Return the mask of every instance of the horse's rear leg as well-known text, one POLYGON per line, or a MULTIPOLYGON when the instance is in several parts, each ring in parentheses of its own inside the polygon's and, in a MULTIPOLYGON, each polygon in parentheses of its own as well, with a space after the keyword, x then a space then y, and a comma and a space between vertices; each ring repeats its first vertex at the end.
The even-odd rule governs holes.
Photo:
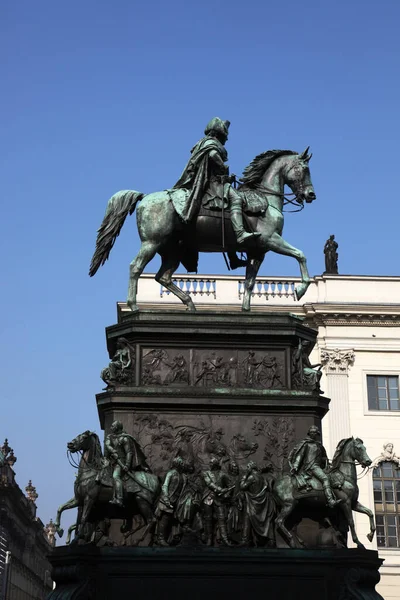
POLYGON ((310 284, 310 278, 304 253, 287 242, 277 233, 274 233, 268 241, 268 248, 276 253, 294 257, 298 262, 300 267, 302 282, 299 286, 296 287, 295 292, 298 301, 305 293, 310 284))
POLYGON ((144 241, 137 255, 130 265, 130 275, 128 293, 127 304, 133 313, 139 311, 137 304, 137 287, 139 278, 147 264, 151 261, 159 248, 160 244, 152 241, 144 241))
POLYGON ((264 255, 261 257, 253 257, 249 256, 246 269, 246 274, 244 288, 245 288, 243 297, 242 308, 243 311, 249 311, 252 291, 253 291, 256 279, 260 266, 264 259, 264 255))
POLYGON ((184 292, 176 285, 172 281, 172 277, 180 263, 179 259, 176 252, 172 251, 170 253, 161 255, 162 259, 161 267, 155 277, 156 281, 163 285, 167 289, 176 296, 187 306, 187 310, 194 312, 196 310, 191 298, 190 295, 184 292))

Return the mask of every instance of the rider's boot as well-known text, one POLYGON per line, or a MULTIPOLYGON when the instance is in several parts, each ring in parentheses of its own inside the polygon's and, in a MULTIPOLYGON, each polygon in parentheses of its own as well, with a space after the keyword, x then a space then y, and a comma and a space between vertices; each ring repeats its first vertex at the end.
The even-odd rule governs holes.
POLYGON ((342 502, 342 499, 337 499, 332 491, 331 487, 329 485, 325 485, 324 487, 324 491, 327 499, 328 505, 331 509, 338 505, 342 502))
POLYGON ((243 223, 242 200, 240 196, 236 192, 230 194, 230 205, 231 221, 232 225, 238 244, 241 244, 248 241, 256 238, 260 236, 260 233, 249 233, 245 231, 243 223))
POLYGON ((167 529, 169 521, 169 519, 168 515, 163 514, 161 518, 158 523, 158 527, 157 538, 156 543, 160 546, 165 547, 169 547, 169 545, 166 538, 167 538, 167 529))
POLYGON ((239 258, 235 252, 228 252, 229 265, 232 270, 234 270, 241 267, 246 267, 247 265, 247 260, 243 260, 239 258))
POLYGON ((123 486, 122 481, 115 479, 114 480, 114 496, 112 500, 108 503, 113 504, 122 507, 123 507, 123 486))

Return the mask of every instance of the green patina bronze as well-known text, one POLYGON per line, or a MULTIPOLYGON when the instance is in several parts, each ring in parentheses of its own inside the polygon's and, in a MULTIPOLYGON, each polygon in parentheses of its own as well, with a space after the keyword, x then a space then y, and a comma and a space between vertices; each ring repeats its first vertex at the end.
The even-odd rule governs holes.
POLYGON ((131 264, 127 303, 133 312, 137 311, 137 288, 139 278, 148 263, 158 253, 163 261, 155 279, 182 301, 193 312, 195 308, 190 296, 173 283, 172 278, 180 263, 190 271, 197 271, 198 252, 228 252, 232 269, 241 265, 235 251, 245 252, 247 256, 245 287, 242 310, 250 311, 250 300, 258 271, 268 251, 294 257, 299 263, 302 281, 295 289, 298 300, 305 294, 310 282, 305 256, 302 251, 287 243, 282 237, 284 221, 283 208, 286 200, 284 190, 286 184, 293 192, 294 200, 288 201, 302 208, 305 202, 310 203, 316 198, 310 175, 308 148, 300 154, 289 150, 271 150, 258 155, 245 170, 237 191, 232 185, 236 179, 226 164, 228 157, 225 146, 228 136, 229 122, 214 117, 205 129, 205 136, 192 149, 191 156, 178 182, 169 190, 147 194, 130 190, 120 191, 111 198, 97 236, 96 247, 89 273, 92 277, 106 261, 127 215, 133 213, 136 207, 138 232, 142 243, 138 254, 131 264))

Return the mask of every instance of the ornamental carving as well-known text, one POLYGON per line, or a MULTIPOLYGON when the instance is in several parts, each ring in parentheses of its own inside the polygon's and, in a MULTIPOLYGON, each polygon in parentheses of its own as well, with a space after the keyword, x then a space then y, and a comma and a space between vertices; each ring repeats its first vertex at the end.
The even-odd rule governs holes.
POLYGON ((344 374, 348 372, 348 368, 353 365, 355 358, 355 354, 353 350, 349 350, 329 349, 323 348, 325 349, 321 349, 321 363, 325 368, 328 373, 342 373, 344 374))
POLYGON ((174 353, 174 350, 157 349, 144 350, 142 359, 141 378, 142 385, 189 385, 189 350, 184 350, 174 353))
POLYGON ((397 456, 394 451, 394 444, 390 442, 383 444, 383 450, 379 457, 375 458, 370 467, 371 470, 377 468, 383 462, 391 462, 397 465, 398 468, 400 468, 400 457, 397 456))

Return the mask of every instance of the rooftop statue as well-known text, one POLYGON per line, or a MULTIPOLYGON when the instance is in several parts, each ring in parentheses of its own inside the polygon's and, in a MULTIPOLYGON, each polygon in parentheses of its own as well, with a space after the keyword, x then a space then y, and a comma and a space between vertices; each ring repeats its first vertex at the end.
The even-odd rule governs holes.
POLYGON ((287 202, 301 209, 316 198, 310 175, 308 147, 303 153, 286 150, 272 150, 259 154, 244 171, 236 190, 236 176, 229 173, 226 145, 230 123, 215 117, 205 126, 205 135, 192 149, 190 158, 180 178, 172 189, 146 194, 131 190, 118 191, 109 201, 103 221, 98 231, 95 251, 89 273, 92 277, 106 261, 128 214, 132 214, 136 208, 138 232, 142 243, 138 254, 131 263, 127 304, 133 312, 137 312, 137 288, 140 275, 156 253, 160 254, 162 263, 155 279, 184 303, 193 312, 195 307, 190 296, 173 283, 172 278, 181 263, 189 271, 197 272, 198 252, 227 252, 232 268, 239 266, 236 250, 246 253, 245 290, 242 309, 249 312, 251 295, 258 271, 268 250, 293 257, 299 262, 302 281, 295 289, 297 300, 304 295, 310 283, 305 254, 281 238, 284 223, 283 208, 287 202), (289 200, 285 194, 285 184, 293 191, 289 200))

